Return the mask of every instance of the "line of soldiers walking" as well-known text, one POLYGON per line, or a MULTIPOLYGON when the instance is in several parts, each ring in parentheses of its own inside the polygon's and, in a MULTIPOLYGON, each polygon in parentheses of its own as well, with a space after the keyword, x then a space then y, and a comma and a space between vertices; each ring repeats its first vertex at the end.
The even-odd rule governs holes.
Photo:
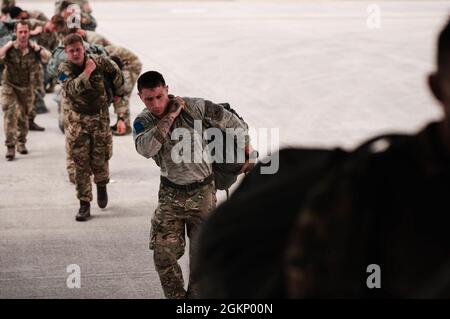
POLYGON ((131 133, 130 112, 130 97, 143 65, 138 57, 129 49, 113 44, 95 31, 97 24, 88 0, 55 1, 55 13, 49 20, 43 12, 35 10, 24 10, 16 5, 15 1, 3 0, 0 21, 0 53, 2 77, 1 102, 4 118, 4 125, 6 152, 6 160, 13 161, 16 157, 16 151, 23 155, 28 154, 27 137, 29 130, 45 131, 34 122, 37 113, 47 112, 44 100, 45 93, 55 92, 60 121, 60 127, 66 136, 66 166, 69 179, 76 187, 80 205, 80 211, 75 220, 82 221, 90 217, 87 208, 92 198, 91 174, 97 186, 97 196, 99 207, 104 208, 107 204, 107 196, 106 185, 109 180, 108 160, 112 157, 112 135, 126 135, 131 133), (112 103, 117 117, 117 122, 111 127, 108 108, 112 103), (82 72, 82 81, 70 81, 71 77, 78 78, 82 72), (96 106, 93 110, 90 105, 96 106))

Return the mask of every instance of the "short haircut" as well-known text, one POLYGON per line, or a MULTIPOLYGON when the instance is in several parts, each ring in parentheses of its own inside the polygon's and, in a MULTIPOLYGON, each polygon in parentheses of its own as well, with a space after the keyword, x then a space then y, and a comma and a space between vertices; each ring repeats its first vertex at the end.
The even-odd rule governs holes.
POLYGON ((60 15, 54 15, 51 19, 51 23, 53 24, 56 29, 57 30, 61 30, 65 28, 65 22, 64 18, 60 15))
POLYGON ((161 86, 165 87, 166 85, 163 75, 156 71, 148 71, 144 73, 138 78, 137 85, 139 93, 141 90, 145 88, 149 89, 153 89, 157 87, 161 86))
POLYGON ((63 1, 60 6, 60 11, 63 11, 69 7, 70 5, 74 4, 74 2, 68 1, 63 1))
POLYGON ((20 7, 14 6, 9 9, 9 14, 11 18, 12 19, 16 19, 23 11, 20 7))
POLYGON ((450 56, 450 19, 449 19, 444 27, 441 32, 438 39, 437 58, 438 69, 445 71, 450 65, 450 59, 449 54, 450 56))
POLYGON ((63 42, 64 46, 65 47, 72 44, 79 42, 79 43, 83 44, 83 40, 81 36, 77 34, 73 33, 71 33, 65 37, 63 42))
POLYGON ((14 26, 14 31, 16 31, 19 24, 21 25, 25 25, 28 26, 28 29, 31 30, 31 24, 26 20, 20 20, 16 22, 14 26))

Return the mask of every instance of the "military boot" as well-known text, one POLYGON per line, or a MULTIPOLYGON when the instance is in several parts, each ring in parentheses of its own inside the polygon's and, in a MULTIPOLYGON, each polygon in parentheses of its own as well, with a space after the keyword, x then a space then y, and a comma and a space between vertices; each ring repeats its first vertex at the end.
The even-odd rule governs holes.
POLYGON ((6 156, 5 156, 8 161, 12 161, 14 159, 15 155, 15 146, 9 146, 8 145, 7 150, 6 156))
POLYGON ((98 205, 100 208, 104 208, 107 206, 108 202, 108 197, 106 185, 103 186, 97 185, 97 201, 98 205))
POLYGON ((17 147, 17 152, 24 155, 29 153, 28 152, 28 151, 25 145, 23 144, 18 144, 17 147))
POLYGON ((76 216, 76 221, 87 221, 87 220, 90 216, 90 202, 82 201, 80 199, 80 207, 78 212, 76 216))
POLYGON ((35 123, 36 122, 30 120, 29 123, 29 130, 32 131, 45 131, 45 128, 41 127, 35 123))

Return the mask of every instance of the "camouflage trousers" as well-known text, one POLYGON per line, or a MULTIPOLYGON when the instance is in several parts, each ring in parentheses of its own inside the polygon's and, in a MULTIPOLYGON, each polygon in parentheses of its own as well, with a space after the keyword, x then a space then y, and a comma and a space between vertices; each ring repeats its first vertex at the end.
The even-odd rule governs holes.
POLYGON ((171 299, 194 298, 198 295, 196 282, 191 270, 195 268, 192 263, 195 259, 196 247, 196 237, 200 226, 205 219, 215 207, 216 203, 216 190, 213 182, 193 191, 188 192, 177 190, 160 184, 159 197, 159 204, 152 218, 150 236, 150 247, 154 252, 154 259, 155 267, 159 275, 163 290, 166 297, 171 299), (187 292, 184 288, 184 282, 182 272, 178 261, 184 254, 186 242, 185 236, 186 232, 189 239, 189 253, 190 267, 189 282, 187 292))
POLYGON ((97 115, 85 115, 70 110, 68 114, 68 125, 66 134, 66 138, 69 148, 69 154, 75 165, 75 179, 78 199, 84 201, 92 201, 92 194, 91 175, 94 174, 94 183, 101 186, 106 185, 109 181, 109 160, 112 155, 112 136, 109 124, 109 115, 107 110, 97 115))
POLYGON ((35 117, 34 108, 34 88, 17 88, 7 84, 3 81, 1 101, 4 114, 4 120, 5 144, 8 148, 17 144, 22 145, 26 144, 29 127, 29 118, 33 119, 35 117))
POLYGON ((30 118, 30 120, 34 120, 36 112, 39 107, 44 107, 45 109, 45 103, 44 99, 45 95, 44 76, 44 65, 40 64, 38 69, 32 76, 35 80, 35 87, 34 91, 35 97, 34 106, 33 111, 34 109, 34 117, 30 118))
POLYGON ((65 141, 66 159, 66 168, 69 178, 70 181, 75 182, 75 164, 71 156, 70 149, 70 145, 67 138, 68 132, 69 121, 68 116, 69 118, 70 107, 65 103, 65 99, 63 97, 61 100, 61 110, 63 117, 63 119, 64 133, 66 137, 65 141))

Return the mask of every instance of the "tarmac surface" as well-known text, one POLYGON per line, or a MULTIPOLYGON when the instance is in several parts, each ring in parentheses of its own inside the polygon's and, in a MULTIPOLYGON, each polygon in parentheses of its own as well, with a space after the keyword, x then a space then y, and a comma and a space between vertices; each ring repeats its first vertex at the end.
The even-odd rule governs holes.
MULTIPOLYGON (((428 92, 426 76, 433 68, 437 35, 449 13, 450 1, 164 1, 90 1, 99 25, 97 30, 115 44, 129 48, 139 55, 146 71, 153 69, 163 73, 171 93, 182 96, 200 96, 216 102, 229 102, 259 134, 255 146, 266 155, 264 130, 277 129, 280 146, 315 146, 352 148, 370 136, 385 132, 415 132, 428 122, 441 117, 441 110, 428 92), (374 2, 380 11, 380 29, 367 22, 372 16, 374 2)), ((30 132, 28 144, 29 155, 18 155, 14 162, 4 160, 5 147, 0 155, 0 298, 164 298, 148 246, 150 218, 157 205, 159 172, 152 160, 147 160, 137 154, 131 136, 114 137, 114 154, 110 164, 112 182, 108 185, 110 205, 101 211, 93 201, 91 211, 93 219, 83 224, 73 220, 78 207, 74 186, 68 182, 65 166, 64 137, 57 125, 57 112, 52 93, 45 98, 51 113, 37 116, 36 122, 46 128, 45 132, 30 132), (81 288, 69 289, 67 266, 77 264, 81 272, 81 288)), ((24 9, 39 9, 51 16, 54 3, 41 1, 18 1, 24 9)), ((131 108, 133 120, 143 107, 134 93, 131 108)), ((187 272, 186 254, 182 259, 183 271, 187 272)), ((218 199, 225 199, 222 191, 218 199)))

